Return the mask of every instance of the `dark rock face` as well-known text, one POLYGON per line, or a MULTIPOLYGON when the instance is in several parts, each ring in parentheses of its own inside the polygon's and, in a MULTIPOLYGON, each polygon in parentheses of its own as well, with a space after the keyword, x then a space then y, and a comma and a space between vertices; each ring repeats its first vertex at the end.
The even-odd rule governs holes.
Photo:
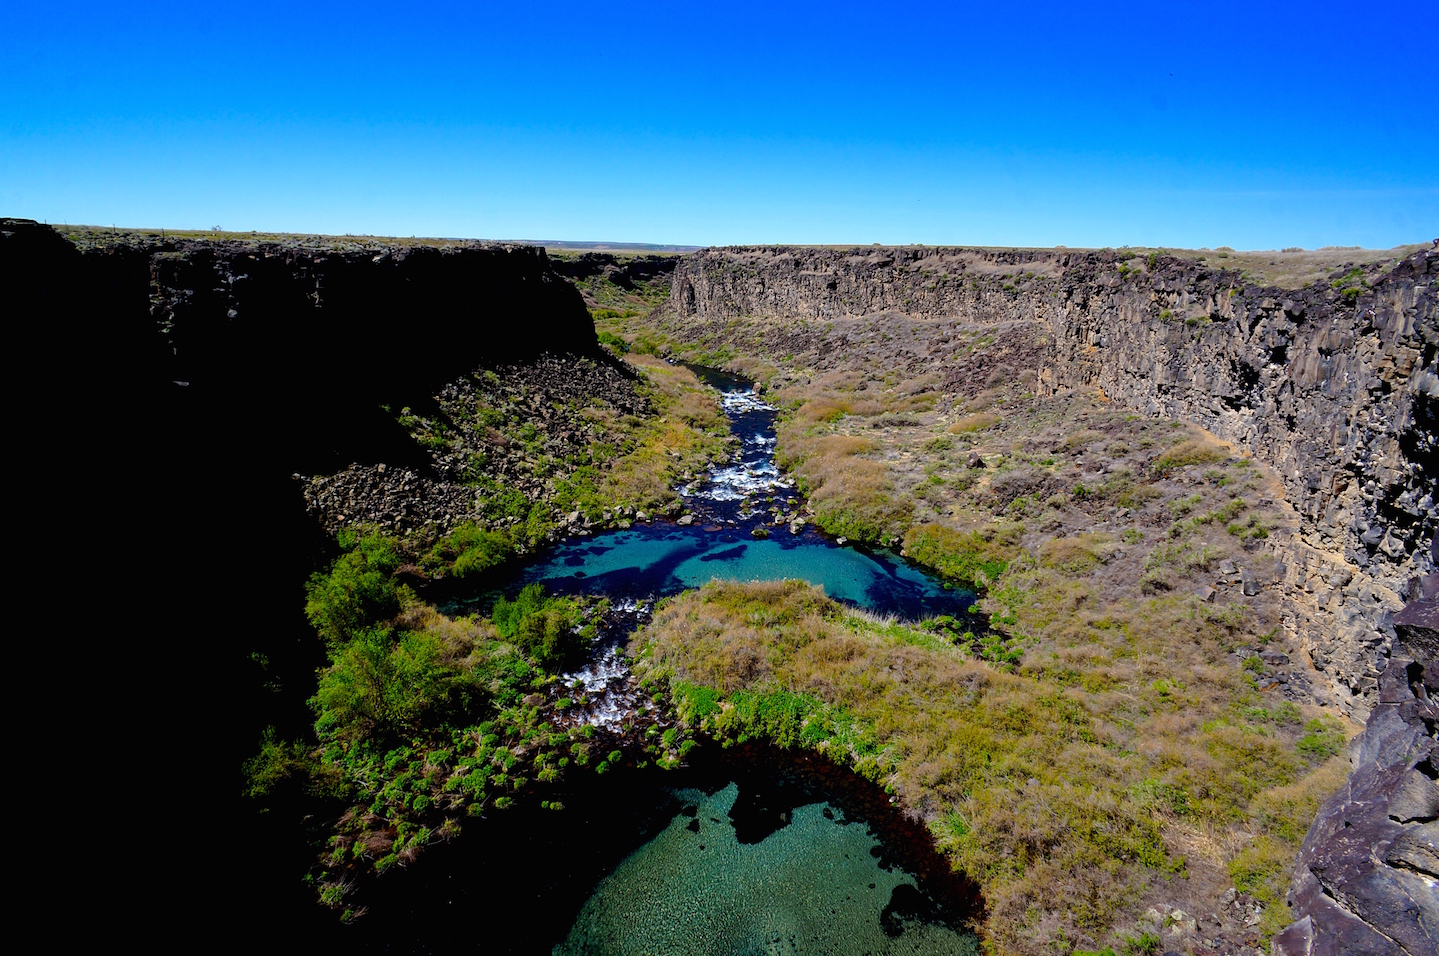
MULTIPOLYGON (((213 938, 216 898, 230 899, 244 912, 267 913, 295 885, 295 861, 268 862, 262 854, 239 854, 209 881, 173 879, 204 858, 220 818, 238 845, 263 842, 238 804, 240 768, 268 724, 295 736, 311 721, 302 690, 325 661, 302 611, 304 577, 327 559, 332 546, 310 514, 295 473, 334 474, 354 462, 385 462, 396 479, 422 490, 435 486, 434 466, 381 404, 422 406, 447 383, 487 363, 525 360, 544 351, 599 354, 592 325, 579 292, 550 268, 543 249, 476 243, 388 245, 371 241, 178 241, 117 237, 82 244, 29 221, 0 220, 0 314, 5 320, 4 380, 14 415, 9 433, 19 525, 12 533, 24 557, 14 591, 31 599, 17 627, 36 635, 60 622, 71 635, 65 652, 35 641, 15 672, 65 674, 70 699, 34 702, 23 750, 35 762, 73 740, 93 739, 88 765, 106 784, 107 817, 168 838, 107 883, 89 920, 45 919, 60 938, 116 931, 176 942, 213 938), (156 799, 156 780, 184 780, 187 797, 156 799), (170 901, 163 915, 151 902, 162 895, 170 901)), ((34 798, 33 819, 79 821, 35 848, 36 885, 62 885, 73 863, 104 839, 100 817, 87 811, 94 791, 34 798), (73 853, 52 846, 68 837, 73 853)))
POLYGON ((862 349, 889 368, 941 373, 947 388, 972 394, 989 372, 973 355, 957 363, 946 345, 950 323, 990 325, 1005 375, 1031 368, 1042 391, 1096 385, 1111 400, 1144 413, 1192 420, 1276 467, 1302 523, 1301 541, 1284 552, 1287 644, 1305 651, 1331 684, 1326 697, 1361 720, 1374 700, 1393 638, 1392 616, 1411 592, 1409 580, 1434 568, 1427 552, 1439 523, 1434 476, 1439 473, 1439 291, 1439 248, 1417 252, 1387 273, 1374 266, 1347 283, 1320 282, 1296 291, 1255 286, 1240 275, 1175 257, 1127 258, 1113 252, 906 248, 832 249, 764 247, 705 250, 680 260, 665 309, 676 327, 704 327, 715 337, 733 319, 767 317, 765 348, 827 369, 844 350, 862 349))
POLYGON ((0 281, 12 315, 12 378, 35 380, 74 374, 90 380, 142 382, 163 392, 165 402, 206 408, 205 416, 239 415, 235 427, 261 427, 254 438, 270 457, 284 458, 285 473, 337 471, 360 454, 404 456, 409 443, 395 440, 395 428, 377 417, 379 404, 422 406, 441 385, 483 364, 511 361, 549 352, 598 353, 593 325, 576 290, 553 271, 542 248, 462 241, 439 246, 321 240, 264 241, 124 239, 83 249, 49 228, 17 219, 0 223, 0 281))
POLYGON ((1350 746, 1354 770, 1345 789, 1323 805, 1303 844, 1288 900, 1298 920, 1272 941, 1275 956, 1331 956, 1369 954, 1388 956, 1428 956, 1439 951, 1439 781, 1439 742, 1437 738, 1439 673, 1431 648, 1439 603, 1439 576, 1430 576, 1419 597, 1394 619, 1397 635, 1393 654, 1380 680, 1380 702, 1371 711, 1364 733, 1350 746))
POLYGON ((667 276, 674 271, 678 258, 673 255, 632 255, 618 256, 610 253, 586 252, 572 258, 557 258, 550 260, 555 273, 573 280, 584 280, 601 277, 626 290, 633 290, 637 284, 667 276))

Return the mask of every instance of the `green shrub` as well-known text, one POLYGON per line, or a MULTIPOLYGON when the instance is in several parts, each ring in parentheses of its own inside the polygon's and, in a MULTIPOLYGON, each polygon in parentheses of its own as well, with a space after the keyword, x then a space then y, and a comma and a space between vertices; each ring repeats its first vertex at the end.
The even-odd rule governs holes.
POLYGON ((821 706, 819 701, 807 695, 789 693, 784 691, 759 692, 747 691, 736 692, 730 699, 731 706, 717 713, 709 724, 720 739, 743 743, 753 739, 766 739, 783 748, 789 748, 798 744, 806 717, 821 706))
POLYGON ((462 522, 448 535, 435 544, 422 563, 427 567, 444 567, 457 578, 476 577, 502 564, 514 555, 514 545, 509 536, 503 532, 486 530, 471 522, 462 522))
POLYGON ((315 727, 322 737, 351 742, 370 735, 387 740, 463 717, 480 699, 482 692, 472 674, 456 667, 448 660, 440 638, 431 632, 395 632, 383 627, 371 627, 357 633, 353 639, 332 653, 332 665, 322 673, 312 706, 319 715, 315 727))
POLYGON ((255 799, 265 800, 284 788, 297 787, 309 796, 340 796, 347 789, 341 775, 332 767, 317 760, 309 748, 298 742, 280 740, 274 727, 268 727, 263 734, 259 752, 244 764, 247 795, 255 799))
POLYGON ((1296 750, 1302 755, 1317 762, 1339 753, 1345 745, 1345 736, 1342 724, 1337 719, 1330 717, 1321 717, 1311 720, 1305 727, 1306 733, 1296 744, 1296 750))
MULTIPOLYGON (((626 354, 629 350, 629 345, 621 338, 613 333, 605 331, 598 333, 597 338, 600 344, 609 348, 621 355, 626 354)), ((603 311, 612 311, 610 310, 600 310, 603 311)))
POLYGON ((1156 933, 1145 931, 1138 937, 1126 937, 1123 942, 1126 956, 1158 956, 1162 949, 1162 940, 1156 933))
POLYGON ((492 611, 492 620, 502 636, 515 642, 542 667, 552 670, 580 659, 587 652, 593 632, 591 628, 582 628, 578 604, 573 599, 545 596, 542 585, 532 584, 525 587, 513 601, 501 597, 492 611))
POLYGON ((329 645, 341 644, 372 623, 390 619, 415 597, 409 588, 394 582, 392 575, 402 561, 395 539, 376 534, 342 539, 342 545, 349 544, 348 550, 334 561, 328 573, 312 575, 307 586, 306 616, 329 645))
POLYGON ((679 680, 672 686, 672 695, 678 716, 688 725, 699 727, 705 718, 719 711, 720 692, 715 689, 679 680))
POLYGON ((1231 880, 1237 890, 1251 895, 1267 908, 1278 904, 1282 901, 1285 887, 1294 862, 1292 848, 1266 835, 1260 835, 1231 861, 1228 867, 1231 880))

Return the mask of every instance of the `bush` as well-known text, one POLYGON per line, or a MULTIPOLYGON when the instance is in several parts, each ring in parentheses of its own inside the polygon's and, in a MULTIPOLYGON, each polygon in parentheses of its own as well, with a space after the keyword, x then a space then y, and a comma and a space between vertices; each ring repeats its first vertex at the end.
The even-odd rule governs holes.
POLYGON ((1317 763, 1339 753, 1343 748, 1346 740, 1343 727, 1336 718, 1322 717, 1311 720, 1305 727, 1306 733, 1296 744, 1296 750, 1302 755, 1317 763))
POLYGON ((532 584, 523 588, 513 601, 501 598, 492 610, 492 618, 501 635, 513 641, 547 670, 556 670, 583 657, 588 650, 593 631, 589 628, 581 628, 578 604, 572 599, 554 597, 546 598, 542 585, 532 584))
POLYGON ((310 796, 339 796, 347 789, 341 776, 334 768, 317 761, 308 748, 298 742, 284 741, 278 738, 274 727, 268 727, 263 735, 259 752, 244 764, 247 796, 257 799, 271 798, 284 788, 298 788, 310 796))
POLYGON ((315 727, 322 737, 351 742, 370 735, 388 741, 464 716, 482 695, 472 676, 448 660, 441 639, 431 632, 395 632, 380 626, 360 631, 353 639, 333 653, 331 666, 321 674, 319 686, 311 703, 319 716, 315 727))
MULTIPOLYGON (((620 355, 626 354, 629 350, 629 344, 624 340, 612 332, 598 332, 597 339, 600 344, 609 348, 620 355)), ((610 310, 600 310, 603 311, 612 311, 610 310)))
POLYGON ((398 544, 394 539, 375 534, 349 540, 350 548, 333 563, 328 574, 312 574, 307 587, 306 616, 325 641, 332 646, 344 643, 370 624, 392 618, 415 597, 409 588, 396 583, 391 576, 401 563, 398 544))
POLYGON ((1226 460, 1228 456, 1226 450, 1211 440, 1191 439, 1180 442, 1159 456, 1152 462, 1150 467, 1152 474, 1161 475, 1191 465, 1212 463, 1226 460))
POLYGON ((471 522, 463 522, 433 547, 422 563, 428 567, 445 567, 457 578, 476 577, 502 564, 514 555, 514 546, 509 536, 502 532, 486 530, 471 522))

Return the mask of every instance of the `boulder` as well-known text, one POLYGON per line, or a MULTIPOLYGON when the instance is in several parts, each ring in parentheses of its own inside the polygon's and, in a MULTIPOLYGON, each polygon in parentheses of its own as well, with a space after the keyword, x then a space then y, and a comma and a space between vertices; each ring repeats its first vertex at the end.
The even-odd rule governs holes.
POLYGON ((1385 857, 1385 862, 1392 866, 1409 868, 1432 877, 1439 878, 1439 848, 1435 848, 1439 841, 1439 823, 1429 822, 1407 831, 1397 839, 1385 857))
MULTIPOLYGON (((1303 843, 1289 894, 1289 903, 1298 920, 1272 939, 1274 956, 1429 956, 1439 951, 1439 888, 1436 884, 1435 821, 1439 814, 1439 740, 1435 738, 1439 715, 1431 695, 1436 689, 1434 659, 1391 657, 1378 683, 1380 703, 1371 710, 1364 732, 1350 744, 1354 769, 1345 788, 1322 806, 1303 843)), ((1435 597, 1427 597, 1396 615, 1395 651, 1411 652, 1429 647, 1426 623, 1433 620, 1435 597)))

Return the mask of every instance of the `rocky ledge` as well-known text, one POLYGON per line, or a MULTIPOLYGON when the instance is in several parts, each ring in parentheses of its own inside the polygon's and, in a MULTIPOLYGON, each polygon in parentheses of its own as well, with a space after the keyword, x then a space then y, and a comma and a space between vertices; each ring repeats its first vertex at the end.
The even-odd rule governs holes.
POLYGON ((1380 680, 1380 702, 1372 709, 1364 731, 1351 745, 1352 772, 1347 786, 1322 807, 1303 844, 1288 900, 1298 920, 1273 939, 1274 956, 1430 956, 1439 951, 1439 781, 1439 741, 1436 737, 1439 691, 1439 574, 1429 574, 1418 586, 1418 596, 1395 617, 1395 649, 1380 680))
MULTIPOLYGON (((427 461, 414 467, 390 463, 356 464, 330 475, 292 476, 302 486, 307 510, 330 535, 346 527, 375 527, 401 536, 417 531, 441 536, 465 521, 496 529, 521 523, 518 514, 507 514, 496 493, 518 492, 528 505, 544 501, 560 531, 581 532, 595 523, 579 513, 565 514, 554 502, 559 463, 580 460, 594 441, 623 442, 604 427, 604 415, 582 415, 577 409, 587 406, 602 408, 615 417, 649 415, 652 411, 633 374, 613 360, 547 352, 531 360, 479 369, 442 386, 428 415, 411 414, 411 409, 395 410, 412 429, 427 461), (518 429, 531 437, 528 441, 513 440, 506 432, 518 429)), ((621 503, 605 514, 605 524, 636 519, 636 510, 621 503)))

